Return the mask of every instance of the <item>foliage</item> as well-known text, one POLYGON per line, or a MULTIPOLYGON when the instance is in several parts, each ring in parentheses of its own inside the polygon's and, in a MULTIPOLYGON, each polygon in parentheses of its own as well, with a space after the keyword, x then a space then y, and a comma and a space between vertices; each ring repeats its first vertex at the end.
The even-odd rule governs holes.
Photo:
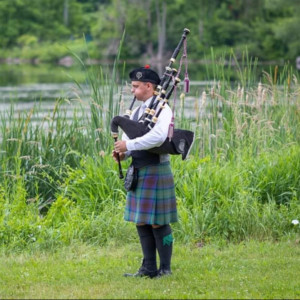
POLYGON ((43 1, 33 0, 20 0, 13 2, 4 0, 6 1, 1 1, 0 12, 0 22, 2 30, 1 31, 1 47, 8 47, 16 45, 17 39, 25 34, 29 34, 38 38, 39 41, 56 41, 63 38, 70 37, 71 34, 80 34, 79 28, 82 28, 83 22, 81 4, 74 0, 63 1, 57 0, 47 0, 43 1), (69 16, 67 21, 63 19, 63 15, 66 3, 69 11, 69 16))
MULTIPOLYGON (((167 52, 175 47, 179 35, 186 26, 192 33, 189 38, 190 58, 194 60, 198 60, 208 54, 212 46, 217 53, 222 53, 225 48, 232 47, 239 58, 247 46, 250 57, 257 57, 261 61, 275 60, 280 62, 285 61, 294 62, 300 51, 300 39, 298 27, 300 12, 297 0, 278 0, 274 1, 264 0, 247 1, 225 0, 210 1, 204 0, 194 1, 190 0, 186 1, 152 0, 143 1, 129 0, 124 1, 114 0, 98 1, 60 0, 19 0, 15 2, 8 0, 2 0, 0 6, 0 25, 2 29, 0 33, 1 58, 5 57, 5 49, 10 49, 14 47, 24 47, 61 42, 73 41, 85 35, 88 42, 94 50, 91 54, 93 58, 112 59, 116 53, 125 28, 126 32, 122 55, 122 59, 141 59, 153 62, 160 58, 158 54, 162 50, 168 56, 167 52), (165 38, 161 33, 166 31, 165 38)), ((56 61, 66 54, 57 51, 55 60, 49 52, 49 57, 41 57, 46 61, 56 61)))

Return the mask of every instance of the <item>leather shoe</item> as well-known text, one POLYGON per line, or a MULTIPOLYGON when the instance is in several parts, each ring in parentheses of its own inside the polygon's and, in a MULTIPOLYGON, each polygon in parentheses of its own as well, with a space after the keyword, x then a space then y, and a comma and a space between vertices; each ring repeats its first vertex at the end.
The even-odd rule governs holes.
POLYGON ((172 274, 171 270, 162 269, 158 271, 157 277, 170 276, 172 274))
POLYGON ((125 272, 124 277, 146 277, 153 278, 157 276, 157 271, 149 271, 146 267, 142 266, 136 273, 126 273, 125 272))

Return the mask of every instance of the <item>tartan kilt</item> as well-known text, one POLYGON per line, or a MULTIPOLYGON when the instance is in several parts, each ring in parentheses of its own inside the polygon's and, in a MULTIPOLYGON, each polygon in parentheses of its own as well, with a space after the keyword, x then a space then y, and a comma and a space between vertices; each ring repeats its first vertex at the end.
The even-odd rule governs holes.
POLYGON ((174 180, 169 161, 158 165, 148 166, 139 169, 138 174, 138 182, 135 191, 129 191, 127 195, 124 219, 138 224, 139 223, 163 225, 179 221, 178 220, 176 202, 174 180))

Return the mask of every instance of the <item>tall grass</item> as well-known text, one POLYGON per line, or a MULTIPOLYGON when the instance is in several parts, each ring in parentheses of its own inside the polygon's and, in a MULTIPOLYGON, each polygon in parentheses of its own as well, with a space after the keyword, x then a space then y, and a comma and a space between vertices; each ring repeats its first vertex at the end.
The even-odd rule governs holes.
MULTIPOLYGON (((277 239, 287 236, 299 235, 299 225, 294 226, 290 221, 300 218, 299 189, 300 185, 300 146, 299 142, 300 110, 300 92, 298 78, 288 67, 281 72, 263 73, 260 82, 254 82, 255 63, 246 54, 244 59, 249 63, 249 68, 236 67, 241 80, 233 83, 226 76, 224 58, 215 58, 216 64, 213 75, 215 84, 197 92, 201 97, 195 97, 194 116, 188 119, 184 113, 184 94, 181 98, 181 113, 176 112, 176 127, 193 128, 196 138, 189 160, 182 162, 179 156, 173 156, 171 161, 174 172, 180 220, 174 227, 176 238, 181 240, 206 242, 213 238, 238 241, 251 238, 262 239, 277 239)), ((9 248, 20 249, 24 247, 51 248, 79 241, 95 244, 103 244, 112 239, 116 242, 129 241, 136 238, 131 225, 122 221, 126 194, 117 174, 117 168, 110 155, 113 143, 110 133, 110 121, 114 115, 122 113, 123 92, 117 81, 118 56, 111 74, 105 74, 100 67, 91 69, 85 68, 86 82, 91 90, 91 96, 85 95, 81 85, 76 83, 76 99, 58 99, 54 108, 41 122, 36 123, 42 105, 38 102, 31 111, 16 114, 13 103, 10 110, 1 114, 0 175, 0 244, 9 248), (65 105, 74 106, 72 122, 68 121, 65 105)), ((78 57, 79 62, 85 67, 84 62, 78 57)), ((128 162, 124 162, 122 166, 126 169, 128 162)), ((238 61, 231 52, 231 59, 238 61)))
MULTIPOLYGON (((263 73, 262 81, 258 83, 256 87, 252 83, 250 87, 241 85, 241 83, 237 83, 232 88, 228 88, 228 83, 219 81, 208 90, 203 91, 200 98, 195 104, 195 117, 194 122, 196 128, 198 143, 194 149, 196 153, 203 157, 207 154, 216 158, 219 156, 229 157, 234 156, 237 160, 247 151, 251 155, 257 156, 262 152, 271 150, 281 145, 285 145, 291 143, 299 144, 299 99, 300 95, 298 78, 289 71, 280 76, 280 85, 275 85, 269 73, 263 73)), ((245 76, 242 76, 242 82, 248 82, 248 76, 245 71, 245 76)))
POLYGON ((293 230, 292 220, 299 218, 300 210, 299 204, 300 164, 299 156, 300 147, 293 146, 270 153, 266 152, 258 158, 250 157, 247 153, 238 161, 234 160, 226 161, 220 159, 215 161, 207 157, 201 160, 196 158, 188 161, 186 166, 187 172, 176 167, 180 162, 178 160, 174 161, 175 176, 177 184, 176 191, 181 217, 178 226, 178 234, 184 239, 194 239, 202 241, 208 240, 212 237, 218 237, 238 241, 251 238, 262 239, 277 239, 293 230))

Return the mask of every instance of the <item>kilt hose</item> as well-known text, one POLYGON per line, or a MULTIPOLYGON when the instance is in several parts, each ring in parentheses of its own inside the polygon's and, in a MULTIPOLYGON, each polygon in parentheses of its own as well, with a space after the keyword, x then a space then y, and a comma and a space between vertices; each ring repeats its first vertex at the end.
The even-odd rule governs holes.
POLYGON ((124 220, 133 222, 137 224, 142 223, 153 225, 163 225, 179 221, 178 220, 176 202, 174 183, 173 176, 169 162, 165 162, 157 165, 147 166, 139 169, 138 174, 138 183, 135 191, 129 191, 127 194, 126 204, 124 220))

